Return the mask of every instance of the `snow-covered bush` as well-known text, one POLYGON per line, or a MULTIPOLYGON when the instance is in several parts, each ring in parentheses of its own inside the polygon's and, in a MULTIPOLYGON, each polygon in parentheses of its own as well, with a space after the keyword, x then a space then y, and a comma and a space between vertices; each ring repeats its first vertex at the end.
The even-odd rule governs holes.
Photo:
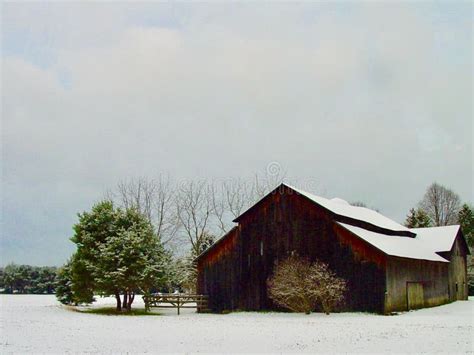
POLYGON ((325 263, 318 261, 311 263, 308 259, 301 258, 296 255, 291 256, 275 265, 274 274, 269 279, 267 283, 269 296, 276 304, 295 312, 303 312, 308 314, 319 306, 327 314, 343 301, 346 288, 346 282, 334 274, 325 263))

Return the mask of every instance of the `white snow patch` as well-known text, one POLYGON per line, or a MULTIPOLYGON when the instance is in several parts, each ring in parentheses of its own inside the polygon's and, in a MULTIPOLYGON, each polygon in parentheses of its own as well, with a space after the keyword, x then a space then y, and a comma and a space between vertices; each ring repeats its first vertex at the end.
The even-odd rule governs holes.
MULTIPOLYGON (((363 313, 319 314, 306 315, 302 314, 240 312, 226 315, 198 314, 193 310, 183 310, 183 315, 177 316, 175 310, 164 310, 162 316, 136 316, 124 317, 79 313, 68 310, 57 302, 53 296, 23 295, 0 295, 0 353, 112 353, 205 352, 222 353, 237 352, 280 353, 295 352, 318 353, 425 353, 468 353, 473 351, 473 320, 474 299, 456 302, 448 305, 405 313, 395 316, 383 316, 363 313)), ((99 299, 100 306, 114 305, 114 298, 99 299)), ((140 297, 134 306, 143 306, 140 297)))

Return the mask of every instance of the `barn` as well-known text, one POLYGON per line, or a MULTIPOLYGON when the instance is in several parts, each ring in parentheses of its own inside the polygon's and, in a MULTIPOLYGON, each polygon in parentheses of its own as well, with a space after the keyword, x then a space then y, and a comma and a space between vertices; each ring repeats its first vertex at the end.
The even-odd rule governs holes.
POLYGON ((352 206, 340 199, 328 199, 311 194, 283 183, 234 220, 237 225, 197 258, 198 271, 197 292, 209 296, 209 308, 217 313, 226 310, 269 310, 277 308, 268 297, 266 284, 276 262, 295 252, 308 259, 325 261, 335 273, 346 280, 348 285, 348 294, 343 310, 385 313, 434 306, 453 301, 467 299, 467 269, 466 258, 469 250, 459 226, 410 229, 368 208, 352 206))

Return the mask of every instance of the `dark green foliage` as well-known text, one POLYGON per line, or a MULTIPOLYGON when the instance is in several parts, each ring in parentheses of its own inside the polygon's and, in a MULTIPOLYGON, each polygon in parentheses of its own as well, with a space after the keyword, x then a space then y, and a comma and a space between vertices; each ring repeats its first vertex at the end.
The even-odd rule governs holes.
POLYGON ((136 209, 115 209, 111 201, 104 201, 93 206, 92 211, 79 214, 79 223, 74 226, 74 235, 71 239, 77 246, 77 250, 72 259, 71 268, 71 286, 74 302, 91 302, 93 293, 97 293, 104 296, 115 295, 117 302, 117 310, 130 310, 136 292, 147 293, 152 289, 160 288, 167 283, 168 271, 168 265, 171 261, 171 255, 165 251, 154 231, 153 227, 147 218, 136 209), (123 294, 123 303, 119 298, 123 294))
MULTIPOLYGON (((474 214, 473 207, 467 204, 463 204, 458 214, 458 221, 461 227, 464 236, 472 254, 474 250, 474 214)), ((472 255, 468 255, 467 265, 468 279, 468 292, 470 296, 474 296, 474 258, 472 255)))
POLYGON ((432 225, 431 221, 428 215, 421 209, 417 209, 411 208, 405 222, 405 226, 409 228, 420 228, 431 227, 432 225))
POLYGON ((56 296, 58 300, 63 304, 69 305, 74 303, 72 288, 71 269, 71 261, 68 261, 65 265, 58 270, 56 280, 56 296))
POLYGON ((471 250, 474 246, 474 215, 473 208, 467 204, 464 204, 458 214, 458 222, 461 226, 462 231, 471 250))
POLYGON ((71 288, 73 295, 74 303, 91 303, 94 301, 93 294, 93 289, 94 285, 91 271, 87 267, 87 262, 83 259, 81 259, 78 253, 75 253, 71 259, 70 275, 71 279, 71 288))
POLYGON ((468 280, 468 295, 470 296, 474 296, 474 277, 470 277, 468 280))
POLYGON ((4 293, 39 294, 50 294, 54 293, 56 274, 56 267, 39 267, 27 265, 18 265, 12 263, 1 269, 0 278, 1 287, 4 293))

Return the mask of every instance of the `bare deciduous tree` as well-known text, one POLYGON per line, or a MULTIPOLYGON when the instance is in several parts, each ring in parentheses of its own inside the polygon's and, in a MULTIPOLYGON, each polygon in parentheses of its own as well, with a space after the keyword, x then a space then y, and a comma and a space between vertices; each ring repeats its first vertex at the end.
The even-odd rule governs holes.
POLYGON ((236 178, 235 180, 222 181, 221 183, 215 182, 212 185, 212 201, 213 213, 216 220, 217 227, 221 233, 225 233, 232 228, 232 220, 241 215, 246 208, 250 207, 257 197, 255 193, 255 185, 236 178))
POLYGON ((285 175, 278 163, 270 163, 264 174, 257 174, 254 179, 211 180, 191 181, 178 185, 171 183, 169 178, 160 176, 156 179, 143 178, 125 180, 118 183, 115 189, 107 192, 106 197, 125 208, 135 207, 150 220, 153 225, 157 234, 162 242, 177 251, 185 244, 190 245, 194 253, 202 251, 203 245, 201 241, 204 234, 213 235, 222 235, 232 228, 232 221, 254 203, 281 183, 285 175))
POLYGON ((457 223, 458 213, 460 209, 460 197, 453 191, 437 183, 433 183, 428 188, 419 206, 430 218, 435 226, 443 226, 455 224, 457 223))
POLYGON ((167 244, 174 239, 179 228, 179 222, 174 203, 176 193, 176 189, 172 185, 169 178, 166 178, 160 175, 157 179, 150 179, 142 177, 137 179, 124 180, 118 183, 116 189, 107 193, 108 198, 115 201, 124 208, 135 208, 141 213, 147 217, 154 227, 157 235, 163 244, 167 244))
POLYGON ((191 182, 182 183, 178 192, 176 203, 177 214, 181 225, 195 255, 199 255, 204 249, 207 239, 210 234, 208 230, 211 218, 213 213, 212 188, 207 181, 191 182))
POLYGON ((244 211, 244 209, 249 207, 253 203, 255 199, 255 195, 253 192, 253 187, 241 180, 234 180, 231 182, 224 182, 223 186, 225 193, 225 197, 226 201, 229 211, 233 218, 240 216, 244 211))
POLYGON ((224 197, 225 192, 223 184, 219 185, 214 182, 210 187, 210 191, 212 207, 212 210, 218 230, 223 234, 229 229, 230 219, 228 215, 228 207, 226 201, 224 197))
POLYGON ((266 171, 265 175, 262 177, 257 174, 256 173, 253 185, 250 191, 253 196, 255 201, 263 197, 286 180, 286 172, 282 170, 279 164, 275 165, 271 165, 274 163, 270 163, 266 171))
POLYGON ((342 279, 337 277, 329 268, 327 264, 318 261, 311 263, 307 260, 294 255, 291 256, 281 262, 276 264, 273 276, 268 281, 268 289, 270 298, 277 304, 283 307, 296 312, 303 312, 308 314, 320 306, 326 314, 333 310, 335 306, 343 301, 346 288, 346 282, 342 279))

